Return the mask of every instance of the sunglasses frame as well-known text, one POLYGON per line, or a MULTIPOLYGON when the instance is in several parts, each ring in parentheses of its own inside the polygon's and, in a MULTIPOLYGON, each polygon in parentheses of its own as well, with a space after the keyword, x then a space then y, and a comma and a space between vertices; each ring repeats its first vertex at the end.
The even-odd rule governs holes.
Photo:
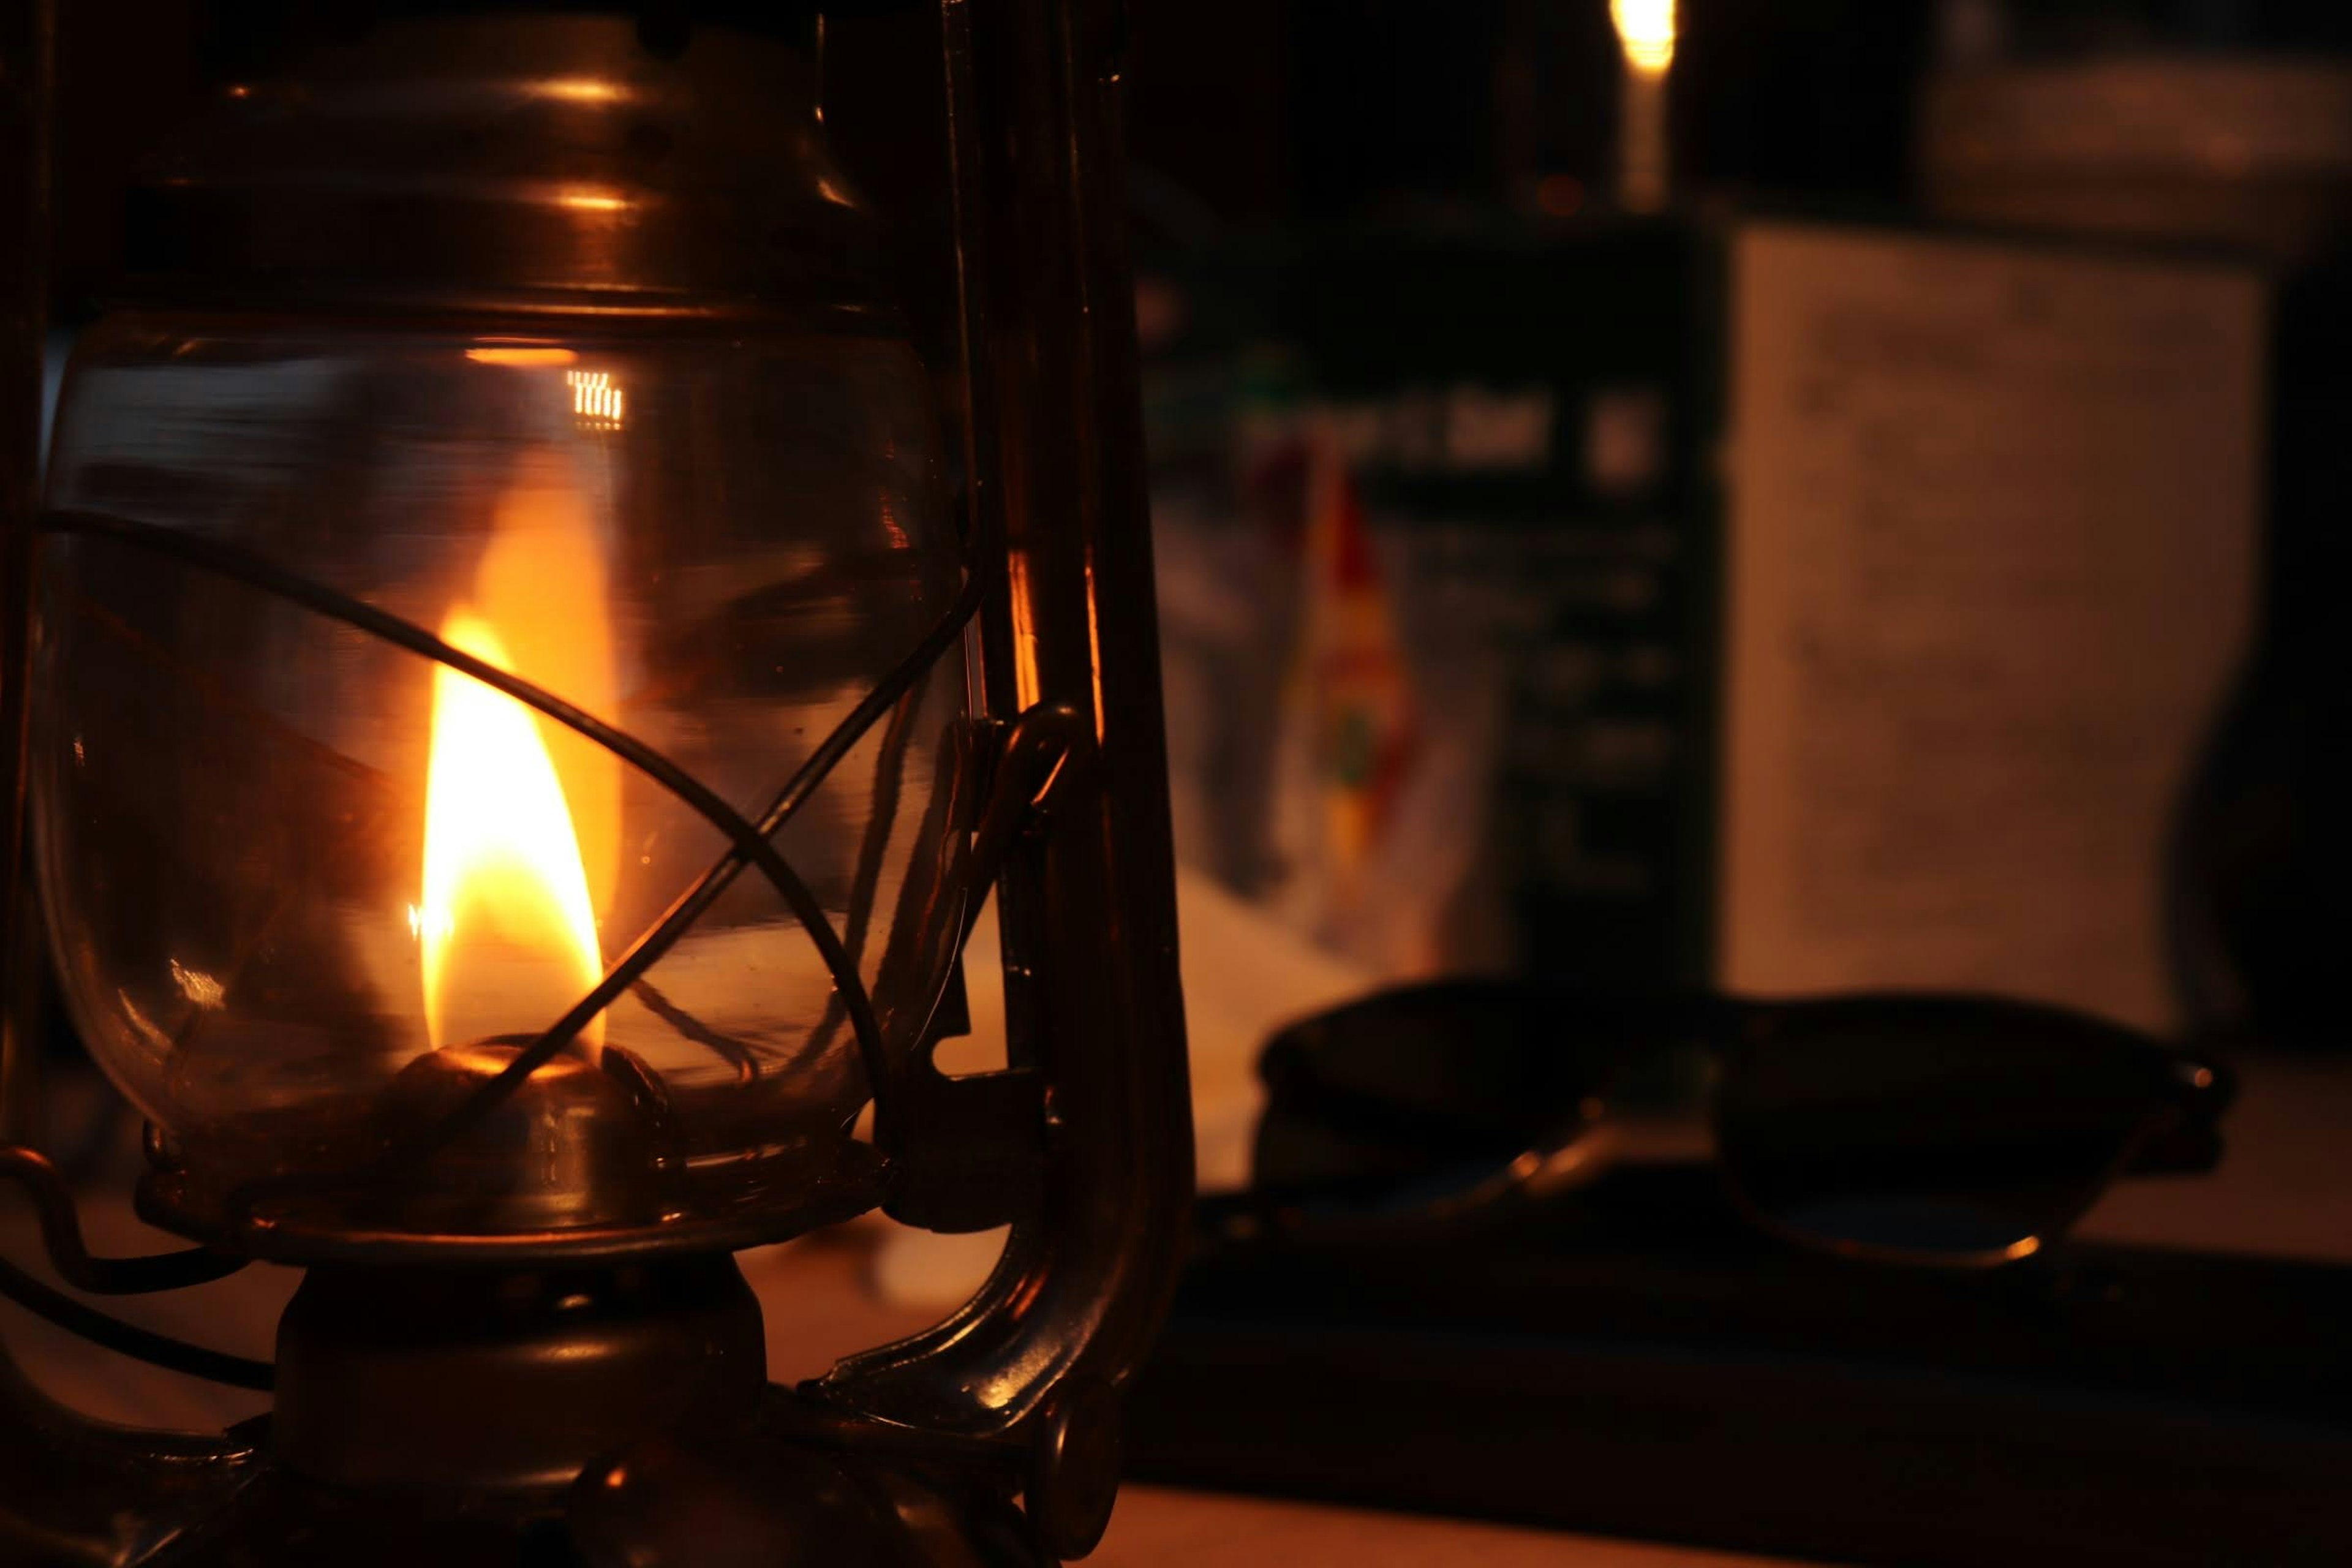
POLYGON ((1761 1233, 1808 1251, 1855 1261, 1957 1272, 1977 1272, 2006 1267, 2034 1256, 2068 1233, 2125 1174, 2195 1173, 2210 1170, 2221 1152, 2218 1121, 2237 1095, 2237 1076, 2220 1061, 2198 1050, 2172 1047, 2115 1024, 2053 1005, 1931 992, 1888 992, 1835 997, 1839 1005, 1884 1005, 1892 1009, 1966 1007, 2006 1011, 2038 1026, 2087 1027, 2116 1037, 2116 1046, 2146 1052, 2152 1065, 2161 1058, 2161 1072, 2153 1075, 2158 1092, 2114 1154, 2052 1218, 2005 1247, 1966 1249, 1913 1247, 1835 1237, 1778 1220, 1753 1200, 1727 1149, 1725 1119, 1728 1098, 1722 1089, 1761 1052, 1770 1050, 1781 1022, 1810 1003, 1726 1000, 1737 1017, 1732 1037, 1715 1046, 1720 1077, 1706 1113, 1716 1167, 1727 1200, 1742 1218, 1761 1233))
MULTIPOLYGON (((1494 1219, 1587 1180, 1616 1163, 1601 1136, 1612 1121, 1612 1094, 1631 1061, 1679 1046, 1704 1048, 1715 1068, 1706 1125, 1717 1173, 1730 1206, 1759 1233, 1808 1252, 1874 1264, 1960 1272, 1997 1269, 2037 1255, 2074 1226, 2125 1174, 2210 1171, 2221 1152, 2219 1121, 2236 1094, 2236 1078, 2223 1064, 2200 1051, 2179 1048, 2109 1022, 2053 1005, 1958 994, 1919 992, 1860 993, 1817 999, 1749 999, 1700 993, 1595 998, 1503 983, 1455 981, 1391 989, 1291 1026, 1276 1036, 1261 1057, 1261 1074, 1274 1090, 1312 1080, 1311 1036, 1376 1010, 1454 999, 1463 1009, 1520 991, 1522 1005, 1554 1019, 1573 1037, 1579 1016, 1622 1030, 1591 1093, 1581 1096, 1556 1128, 1500 1165, 1483 1160, 1484 1173, 1401 1206, 1353 1204, 1297 1185, 1201 1200, 1202 1232, 1222 1240, 1388 1238, 1494 1219), (1834 1237, 1777 1220, 1752 1199, 1726 1137, 1727 1086, 1809 1009, 1883 1009, 1895 1034, 1906 1017, 1948 1023, 1964 1010, 1991 1026, 2097 1033, 2118 1047, 2147 1052, 2157 1094, 2114 1154, 2051 1219, 2006 1247, 1959 1250, 1912 1247, 1834 1237)), ((1359 1125, 1409 1119, 1410 1111, 1331 1085, 1308 1084, 1324 1106, 1355 1110, 1359 1125)))

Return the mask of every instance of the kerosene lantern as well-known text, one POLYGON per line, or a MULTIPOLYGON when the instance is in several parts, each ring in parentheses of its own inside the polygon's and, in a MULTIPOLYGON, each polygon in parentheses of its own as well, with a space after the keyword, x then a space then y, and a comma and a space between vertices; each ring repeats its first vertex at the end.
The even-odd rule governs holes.
MULTIPOLYGON (((1154 1325, 1171 1279, 1191 1179, 1156 658, 1118 191, 1115 29, 1083 0, 954 0, 898 17, 909 127, 940 126, 944 248, 948 331, 919 331, 897 290, 919 223, 884 221, 833 153, 819 100, 824 18, 788 4, 475 6, 385 0, 274 73, 238 82, 161 153, 131 214, 133 273, 74 352, 38 507, 26 482, 39 268, 11 253, 7 597, 6 714, 49 951, 83 1043, 149 1121, 142 1214, 197 1245, 157 1258, 89 1258, 55 1171, 30 1148, 0 1148, 0 1167, 40 1201, 53 1263, 83 1291, 168 1289, 265 1259, 307 1266, 268 1368, 145 1335, 9 1268, 8 1294, 134 1355, 274 1390, 268 1418, 215 1439, 90 1429, 21 1386, 0 1412, 0 1533, 72 1563, 998 1563, 1084 1554, 1116 1489, 1115 1387, 1154 1325), (874 1209, 940 1231, 1012 1226, 1007 1256, 978 1299, 938 1328, 791 1391, 766 1383, 760 1312, 730 1255, 874 1209), (992 887, 1004 931, 1012 1059, 1003 1070, 950 1078, 929 1050, 959 1026, 961 939, 992 887)), ((15 4, 0 41, 18 239, 42 233, 42 6, 15 4)))

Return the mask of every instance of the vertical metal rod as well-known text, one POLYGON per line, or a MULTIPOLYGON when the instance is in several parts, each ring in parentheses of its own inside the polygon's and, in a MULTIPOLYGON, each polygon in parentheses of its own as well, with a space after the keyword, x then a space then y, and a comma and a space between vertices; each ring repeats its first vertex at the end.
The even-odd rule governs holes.
POLYGON ((1087 0, 943 0, 971 389, 976 555, 989 562, 985 670, 990 710, 1003 717, 1045 704, 1081 715, 1093 753, 1052 808, 1046 832, 1013 854, 997 888, 1006 965, 1007 1030, 1015 1063, 1041 1068, 1049 1095, 1047 1199, 1035 1223, 1018 1227, 998 1274, 973 1304, 932 1332, 842 1363, 827 1381, 832 1392, 877 1415, 934 1428, 998 1435, 1121 1376, 1141 1358, 1171 1292, 1188 1232, 1192 1154, 1150 551, 1145 500, 1118 106, 1118 6, 1087 0))
POLYGON ((51 153, 56 0, 0 0, 0 1137, 35 1131, 32 1108, 17 1091, 26 1082, 37 1043, 21 1026, 20 995, 28 994, 35 977, 23 972, 27 886, 25 874, 27 692, 36 510, 38 503, 43 352, 47 326, 47 267, 51 196, 51 153))

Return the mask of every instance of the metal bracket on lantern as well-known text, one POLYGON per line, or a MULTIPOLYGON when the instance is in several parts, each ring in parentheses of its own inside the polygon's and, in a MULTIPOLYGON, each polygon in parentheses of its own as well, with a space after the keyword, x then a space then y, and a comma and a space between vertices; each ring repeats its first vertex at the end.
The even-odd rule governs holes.
MULTIPOLYGON (((1034 1066, 1014 1064, 995 1071, 950 1078, 938 1069, 932 1056, 948 1031, 937 1019, 897 1089, 898 1124, 887 1214, 904 1224, 946 1233, 973 1232, 1016 1222, 1034 1215, 1044 1192, 1048 1112, 1044 1078, 1034 1066)), ((972 841, 971 889, 957 945, 960 955, 978 917, 985 892, 995 885, 1011 851, 1023 837, 1045 832, 1054 802, 1088 756, 1092 735, 1080 714, 1065 706, 1039 706, 995 730, 1001 734, 985 794, 989 803, 972 841)))

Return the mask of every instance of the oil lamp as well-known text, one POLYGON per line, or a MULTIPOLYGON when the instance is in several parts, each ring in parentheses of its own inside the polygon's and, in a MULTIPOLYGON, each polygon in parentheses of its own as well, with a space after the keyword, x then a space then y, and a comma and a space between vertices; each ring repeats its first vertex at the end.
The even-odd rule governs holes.
MULTIPOLYGON (((42 499, 29 493, 37 249, 13 248, 6 389, 5 758, 48 944, 77 1032, 149 1125, 141 1212, 196 1246, 151 1258, 90 1258, 55 1169, 29 1146, 0 1147, 0 1168, 35 1195, 55 1268, 85 1293, 172 1289, 264 1259, 305 1266, 269 1367, 157 1338, 7 1268, 8 1294, 120 1350, 274 1393, 268 1417, 215 1439, 91 1429, 8 1376, 0 1445, 0 1541, 75 1563, 1032 1563, 1090 1549, 1116 1491, 1115 1388, 1155 1323, 1171 1279, 1191 1178, 1157 677, 1118 198, 1114 29, 1080 0, 957 0, 876 17, 908 103, 893 166, 939 168, 939 255, 907 258, 923 225, 846 173, 819 105, 824 18, 789 7, 379 5, 276 74, 237 82, 162 153, 135 198, 131 277, 69 368, 42 499), (766 1383, 760 1313, 730 1256, 874 1209, 940 1231, 1012 1226, 1007 1256, 981 1296, 939 1328, 790 1391, 766 1383), (1012 1058, 1002 1070, 950 1078, 929 1050, 961 1025, 960 942, 992 888, 1003 926, 1012 1058), (950 279, 933 321, 898 280, 950 279)), ((44 8, 17 0, 0 42, 18 239, 43 232, 44 8)))

